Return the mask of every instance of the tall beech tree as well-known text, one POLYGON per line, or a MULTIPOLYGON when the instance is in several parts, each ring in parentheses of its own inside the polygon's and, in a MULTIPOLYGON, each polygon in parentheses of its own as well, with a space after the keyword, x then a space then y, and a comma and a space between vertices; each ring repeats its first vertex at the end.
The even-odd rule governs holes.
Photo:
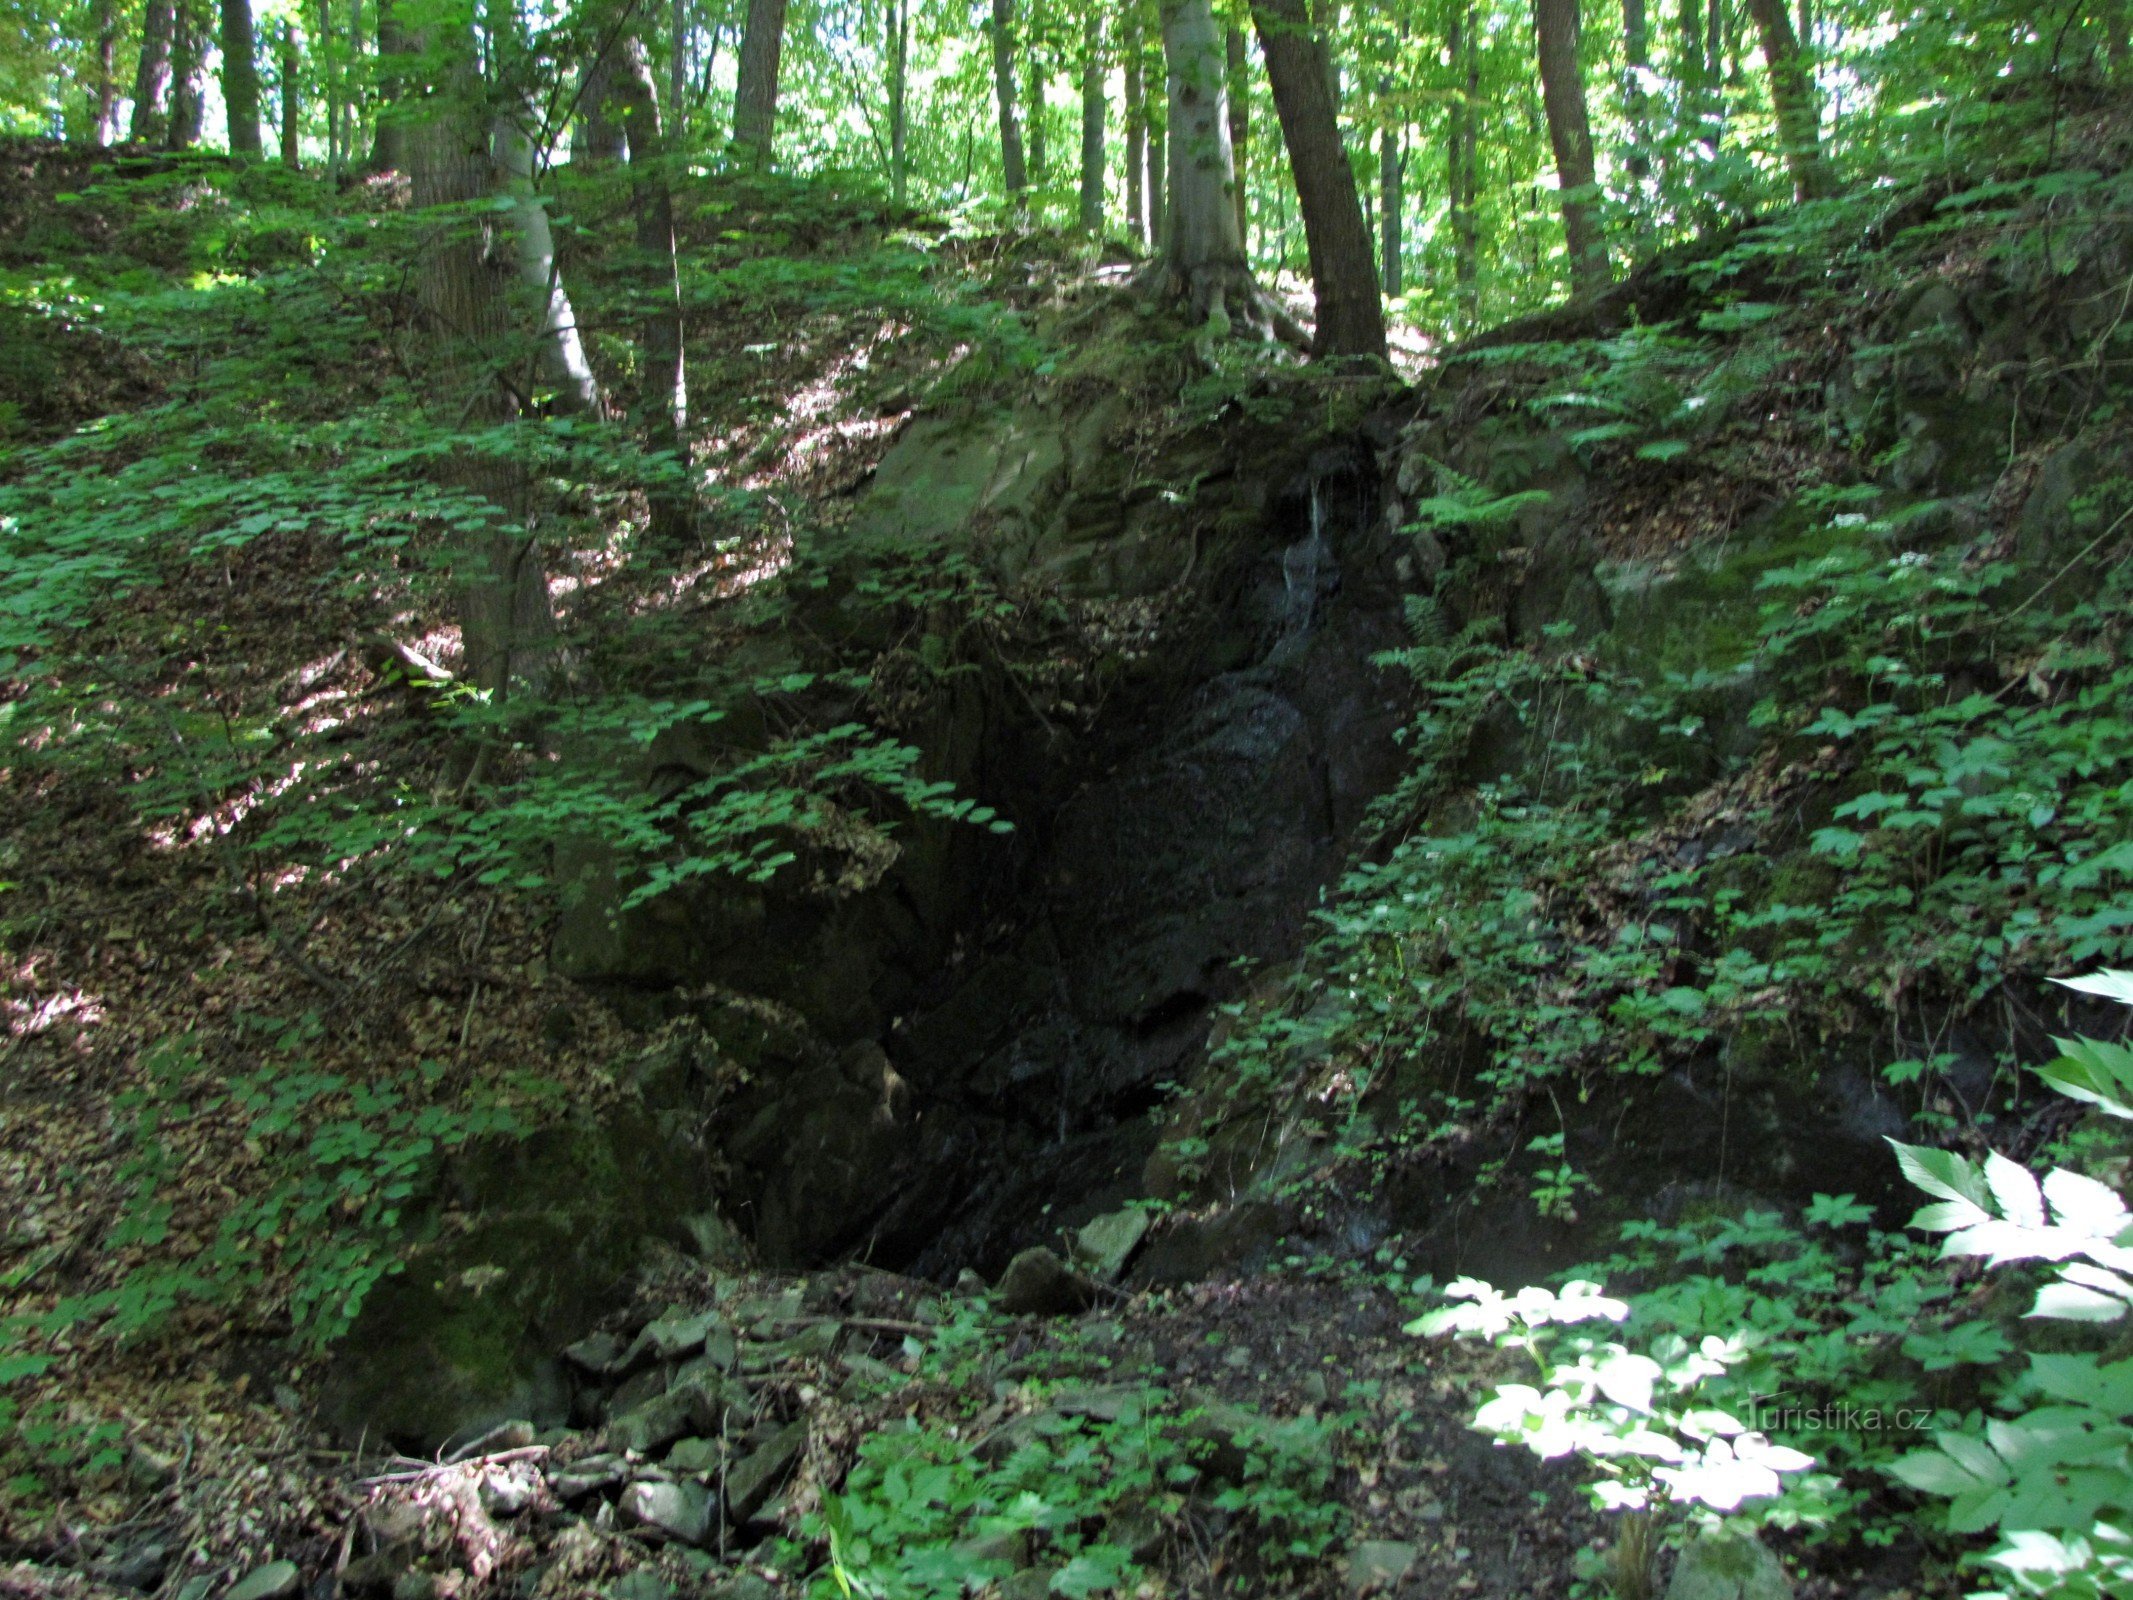
POLYGON ((1376 262, 1353 171, 1340 134, 1324 49, 1301 0, 1253 0, 1252 10, 1303 217, 1317 306, 1314 352, 1331 356, 1385 356, 1387 344, 1376 262))
POLYGON ((732 143, 757 163, 768 165, 772 160, 778 111, 780 78, 787 16, 787 0, 749 0, 737 72, 732 143))
POLYGON ((93 37, 91 112, 92 118, 92 142, 99 148, 110 145, 117 137, 118 72, 117 55, 119 16, 117 0, 95 0, 92 7, 93 37))
POLYGON ((1105 56, 1102 14, 1093 8, 1085 16, 1081 66, 1081 150, 1078 223, 1083 232, 1094 233, 1102 229, 1106 207, 1106 144, 1108 109, 1106 93, 1107 62, 1105 56))
POLYGON ((1003 185, 1011 202, 1018 207, 1024 204, 1029 183, 1018 103, 1014 0, 991 0, 989 31, 1003 185))
POLYGON ((163 140, 167 148, 176 151, 189 150, 197 143, 201 133, 205 102, 208 21, 204 13, 204 0, 177 0, 170 57, 169 117, 163 140))
POLYGON ((1548 133, 1554 159, 1573 285, 1579 294, 1590 294, 1606 286, 1610 276, 1605 241, 1600 228, 1596 170, 1584 84, 1578 58, 1580 30, 1579 0, 1534 0, 1538 58, 1548 133))
POLYGON ((1257 286, 1247 258, 1230 189, 1235 181, 1227 108, 1227 67, 1223 31, 1208 0, 1163 0, 1161 22, 1167 71, 1168 191, 1166 226, 1154 281, 1167 292, 1184 298, 1217 337, 1238 328, 1303 344, 1303 334, 1279 304, 1257 286))
MULTIPOLYGON (((416 280, 434 410, 457 425, 486 426, 491 438, 520 416, 520 395, 508 380, 516 338, 504 251, 493 236, 503 214, 480 204, 494 192, 492 134, 469 11, 438 6, 410 53, 426 79, 406 101, 405 145, 413 204, 434 216, 416 280)), ((537 539, 530 526, 530 484, 524 464, 502 446, 461 442, 437 462, 439 481, 466 496, 471 508, 461 522, 455 564, 465 677, 499 699, 523 682, 540 682, 552 644, 554 620, 537 539)))
POLYGON ((1748 0, 1748 7, 1757 28, 1766 65, 1771 98, 1785 161, 1799 201, 1819 198, 1831 192, 1832 182, 1821 151, 1819 133, 1820 110, 1814 84, 1784 0, 1748 0))
POLYGON ((669 457, 670 469, 650 489, 653 541, 669 550, 683 545, 693 530, 694 504, 689 475, 688 396, 679 271, 667 149, 648 51, 639 36, 631 33, 621 41, 615 81, 629 142, 629 173, 635 229, 636 269, 644 311, 645 372, 639 402, 640 425, 652 450, 669 457))
POLYGON ((278 66, 277 83, 279 118, 279 152, 282 164, 293 171, 301 165, 303 36, 301 23, 293 17, 283 19, 278 31, 278 66))
POLYGON ((1125 43, 1123 77, 1125 120, 1125 198, 1128 235, 1138 244, 1150 243, 1146 197, 1149 128, 1141 41, 1137 28, 1129 32, 1125 43))
POLYGON ((165 138, 169 121, 169 102, 172 80, 172 55, 176 15, 176 0, 146 0, 143 10, 142 39, 133 90, 129 138, 135 143, 154 144, 165 138))
POLYGON ((1240 236, 1250 245, 1249 190, 1250 186, 1251 80, 1248 41, 1243 27, 1232 21, 1225 29, 1225 51, 1227 71, 1228 111, 1235 176, 1232 188, 1236 206, 1240 236))
POLYGON ((891 186, 893 203, 901 210, 908 202, 909 157, 908 152, 908 91, 910 38, 908 0, 890 0, 888 8, 886 53, 888 58, 891 186))
POLYGON ((257 43, 251 0, 220 0, 221 81, 227 118, 229 150, 236 156, 256 157, 263 153, 260 120, 260 81, 256 58, 257 43))

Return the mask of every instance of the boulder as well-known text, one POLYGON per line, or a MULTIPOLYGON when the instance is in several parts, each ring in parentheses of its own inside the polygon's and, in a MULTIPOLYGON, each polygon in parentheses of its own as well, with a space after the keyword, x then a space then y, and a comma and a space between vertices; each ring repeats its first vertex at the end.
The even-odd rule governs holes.
POLYGON ((1096 1286, 1087 1278, 1068 1267, 1052 1250, 1035 1246, 1013 1257, 995 1289, 999 1307, 1010 1314, 1064 1315, 1082 1312, 1095 1300, 1096 1286))
POLYGON ((647 1455, 685 1436, 716 1432, 730 1403, 721 1386, 700 1380, 679 1382, 673 1389, 613 1419, 605 1431, 604 1440, 612 1449, 647 1455))
POLYGON ((1074 1247, 1075 1258, 1094 1276, 1103 1282, 1116 1282, 1133 1253, 1149 1230, 1152 1220, 1144 1208, 1130 1206, 1095 1218, 1077 1232, 1074 1247))
POLYGON ((1723 1527, 1694 1535, 1678 1557, 1665 1600, 1792 1600, 1793 1586, 1779 1559, 1752 1534, 1723 1527))
POLYGON ((790 1473, 806 1446, 808 1426, 804 1419, 789 1423, 730 1470, 725 1485, 727 1517, 737 1526, 745 1523, 761 1509, 779 1483, 790 1473))
POLYGON ((693 1546, 702 1546, 713 1531, 713 1503, 710 1491, 699 1484, 684 1482, 642 1481, 629 1484, 618 1503, 618 1513, 623 1526, 641 1528, 665 1539, 693 1546))

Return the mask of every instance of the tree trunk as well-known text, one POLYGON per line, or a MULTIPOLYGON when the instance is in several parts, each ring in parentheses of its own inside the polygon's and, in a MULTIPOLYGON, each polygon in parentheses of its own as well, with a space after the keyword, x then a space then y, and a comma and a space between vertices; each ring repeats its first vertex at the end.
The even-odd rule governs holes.
POLYGON ((188 150, 196 144, 200 134, 205 84, 206 20, 201 14, 202 0, 177 0, 171 54, 170 116, 165 145, 174 152, 188 150))
POLYGON ((143 14, 143 36, 135 79, 129 137, 132 142, 147 144, 159 142, 167 132, 172 74, 172 51, 175 22, 175 0, 147 0, 143 14))
POLYGON ((1725 53, 1725 0, 1708 0, 1706 11, 1706 45, 1705 78, 1709 88, 1708 111, 1710 126, 1709 145, 1714 154, 1722 144, 1727 111, 1724 65, 1725 53))
MULTIPOLYGON (((498 428, 518 419, 517 399, 500 379, 513 338, 505 267, 493 236, 495 212, 466 213, 491 193, 492 165, 467 27, 460 26, 452 40, 458 60, 436 92, 409 99, 422 113, 405 128, 413 204, 422 209, 453 207, 458 214, 440 222, 422 256, 417 295, 426 320, 435 415, 462 429, 498 428)), ((536 544, 529 532, 529 481, 519 463, 492 450, 458 447, 439 463, 439 478, 480 505, 474 525, 459 534, 459 605, 466 678, 501 700, 517 682, 538 678, 553 634, 553 617, 536 544)))
POLYGON ((1101 13, 1091 8, 1085 20, 1081 71, 1082 111, 1079 227, 1085 232, 1096 235, 1103 228, 1106 196, 1106 136, 1107 132, 1106 63, 1104 59, 1101 13))
POLYGON ((1336 119, 1342 102, 1343 84, 1337 44, 1341 21, 1341 0, 1314 0, 1309 27, 1319 48, 1329 97, 1335 109, 1336 119))
POLYGON ((909 37, 907 0, 890 0, 888 25, 889 92, 892 200, 899 211, 906 206, 908 189, 907 116, 908 54, 909 37))
POLYGON ((1479 320, 1478 257, 1478 141, 1476 131, 1479 84, 1477 24, 1471 0, 1461 0, 1453 12, 1449 41, 1453 63, 1458 76, 1453 110, 1448 163, 1460 324, 1463 331, 1472 332, 1479 320))
POLYGON ((1146 203, 1146 179, 1148 160, 1148 127, 1143 64, 1137 30, 1129 39, 1124 65, 1124 85, 1126 128, 1126 205, 1128 234, 1137 244, 1145 245, 1150 242, 1146 203))
POLYGON ((514 247, 520 281, 542 312, 538 346, 545 381, 554 393, 557 410, 574 415, 597 415, 601 408, 597 382, 585 353, 573 307, 561 279, 550 220, 535 186, 532 142, 520 120, 499 115, 492 128, 492 158, 496 166, 497 186, 511 203, 514 247))
POLYGON ((1649 105, 1646 83, 1650 68, 1649 27, 1646 0, 1622 0, 1625 66, 1622 99, 1630 146, 1626 164, 1632 175, 1641 182, 1650 175, 1651 166, 1648 147, 1650 136, 1649 105))
POLYGON ((378 103, 372 147, 366 168, 373 173, 408 170, 410 162, 402 104, 404 98, 402 78, 411 54, 395 10, 396 0, 378 0, 376 24, 378 63, 378 103))
POLYGON ((1243 28, 1233 23, 1226 29, 1225 46, 1227 72, 1228 112, 1235 177, 1233 191, 1240 235, 1249 253, 1250 234, 1249 219, 1250 76, 1247 38, 1243 28))
POLYGON ((669 57, 666 93, 666 125, 663 131, 670 141, 682 137, 688 78, 688 63, 692 34, 689 0, 671 0, 669 11, 669 57))
POLYGON ((1539 66, 1550 141, 1554 155, 1574 292, 1580 296, 1598 291, 1608 283, 1609 269, 1598 217, 1596 176, 1585 94, 1578 61, 1579 0, 1535 0, 1539 66))
POLYGON ((1192 291, 1195 309, 1205 316, 1211 299, 1239 275, 1249 276, 1230 192, 1235 177, 1226 110, 1226 72, 1221 35, 1208 0, 1164 0, 1162 22, 1168 77, 1169 124, 1167 264, 1192 291))
POLYGON ((1169 236, 1167 127, 1163 120, 1151 119, 1148 149, 1148 213, 1151 245, 1160 252, 1169 236))
POLYGON ((92 142, 98 148, 109 147, 117 138, 116 112, 118 97, 116 55, 119 23, 116 0, 96 0, 93 9, 94 43, 93 123, 92 142))
POLYGON ((1389 299, 1397 299, 1403 292, 1405 197, 1404 193, 1405 153, 1403 147, 1403 129, 1389 121, 1379 134, 1380 177, 1381 273, 1384 294, 1389 299))
POLYGON ((1160 14, 1168 78, 1167 113, 1168 180, 1167 223, 1158 264, 1149 276, 1167 292, 1187 299, 1195 316, 1204 319, 1202 360, 1211 361, 1210 345, 1236 329, 1304 344, 1302 331, 1282 307, 1255 284, 1244 249, 1232 192, 1235 180, 1227 107, 1227 66, 1223 31, 1208 0, 1163 0, 1160 14))
POLYGON ((1017 97, 1013 0, 991 0, 990 36, 994 73, 1004 188, 1018 211, 1025 205, 1028 180, 1022 136, 1016 106, 1017 97))
POLYGON ((652 541, 662 549, 679 550, 693 535, 694 502, 689 473, 688 400, 679 273, 669 171, 649 58, 640 38, 630 37, 621 42, 615 85, 629 139, 631 184, 640 286, 647 312, 643 332, 646 372, 639 403, 640 423, 652 451, 671 458, 671 480, 654 484, 650 491, 652 541))
POLYGON ((1034 42, 1035 34, 1032 26, 1032 42, 1027 51, 1027 72, 1021 106, 1024 114, 1027 179, 1033 193, 1042 193, 1050 183, 1049 142, 1048 72, 1040 51, 1034 42))
POLYGON ((1814 87, 1784 0, 1748 0, 1749 9, 1759 31, 1779 137, 1798 201, 1825 197, 1833 188, 1819 146, 1819 108, 1814 87))
POLYGON ((577 120, 571 148, 572 164, 593 168, 611 167, 623 161, 626 151, 625 127, 614 115, 616 63, 612 44, 586 67, 576 110, 577 120))
POLYGON ((1386 336, 1373 249, 1351 166, 1341 138, 1321 49, 1301 0, 1253 0, 1252 9, 1302 212, 1319 316, 1314 351, 1330 356, 1386 355, 1386 336))
POLYGON ((227 113, 229 149, 233 155, 256 158, 262 154, 259 75, 256 60, 256 40, 251 0, 220 0, 223 99, 227 113))
POLYGON ((1705 0, 1681 0, 1678 20, 1682 119, 1684 135, 1704 145, 1707 154, 1715 152, 1715 140, 1712 129, 1712 102, 1715 90, 1705 40, 1705 0))
POLYGON ((301 167, 301 122, 302 102, 301 71, 303 38, 300 25, 293 15, 283 21, 280 32, 279 66, 280 158, 284 166, 293 172, 301 167))
POLYGON ((735 101, 733 143, 745 157, 764 167, 770 165, 773 156, 787 0, 749 0, 746 27, 741 46, 735 101))
POLYGON ((338 63, 339 53, 333 27, 332 0, 316 0, 316 55, 318 79, 327 137, 326 169, 330 178, 337 181, 341 174, 343 158, 341 86, 338 63))

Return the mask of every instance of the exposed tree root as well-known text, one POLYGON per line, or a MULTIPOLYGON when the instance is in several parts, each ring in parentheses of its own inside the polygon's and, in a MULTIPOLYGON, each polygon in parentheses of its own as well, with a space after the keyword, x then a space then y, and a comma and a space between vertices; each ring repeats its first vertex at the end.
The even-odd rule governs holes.
POLYGON ((1203 361, 1211 365, 1212 345, 1233 336, 1283 343, 1303 353, 1309 353, 1311 336, 1279 300, 1259 285, 1244 262, 1213 263, 1186 271, 1160 260, 1151 264, 1138 280, 1136 289, 1157 299, 1185 301, 1205 326, 1196 343, 1203 361))

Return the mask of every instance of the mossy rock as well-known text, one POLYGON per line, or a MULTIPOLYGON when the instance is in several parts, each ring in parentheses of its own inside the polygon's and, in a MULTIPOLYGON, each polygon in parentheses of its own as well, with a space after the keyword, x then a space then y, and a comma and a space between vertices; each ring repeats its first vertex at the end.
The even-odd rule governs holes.
POLYGON ((610 1109, 602 1118, 544 1131, 522 1142, 489 1144, 466 1157, 452 1175, 448 1205, 429 1220, 429 1233, 400 1274, 379 1284, 336 1354, 321 1403, 324 1416, 343 1436, 386 1440, 419 1455, 511 1417, 558 1424, 568 1417, 570 1389, 555 1353, 585 1333, 606 1312, 652 1240, 688 1240, 686 1218, 707 1208, 707 1185, 697 1154, 648 1109, 610 1109))

